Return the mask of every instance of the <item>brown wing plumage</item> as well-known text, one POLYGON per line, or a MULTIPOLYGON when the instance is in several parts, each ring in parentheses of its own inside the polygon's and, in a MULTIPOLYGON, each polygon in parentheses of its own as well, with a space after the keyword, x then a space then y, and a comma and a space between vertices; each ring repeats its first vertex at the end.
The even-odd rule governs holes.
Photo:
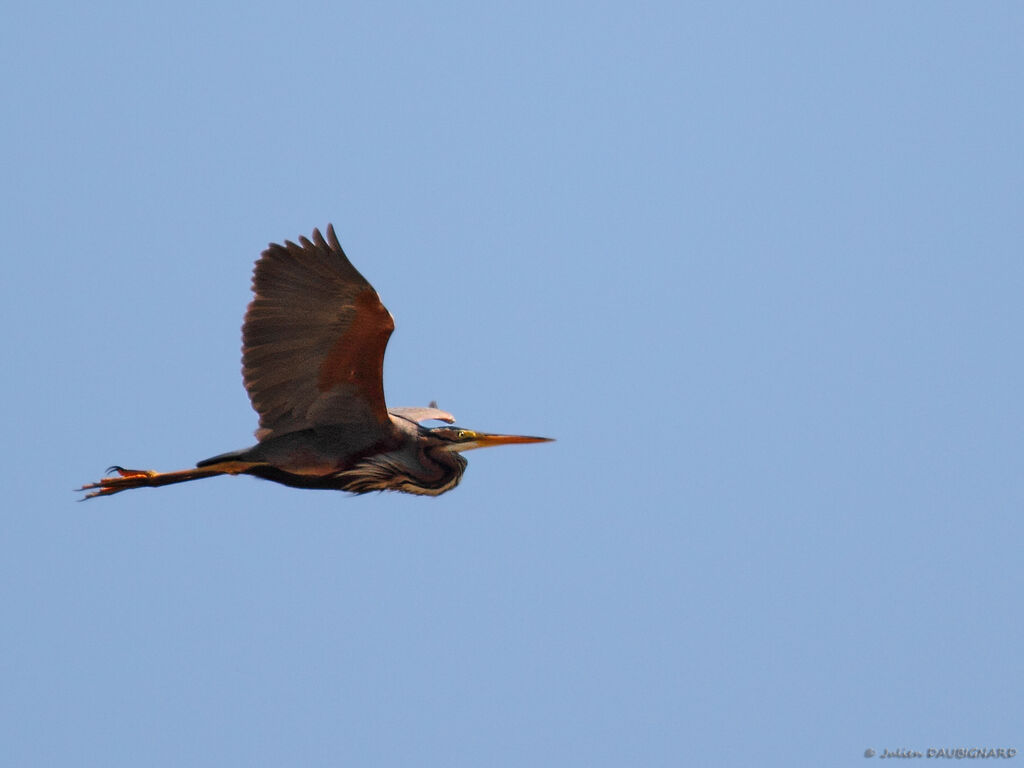
POLYGON ((311 241, 302 236, 299 243, 271 244, 255 265, 252 284, 254 297, 248 308, 243 325, 243 379, 254 408, 260 416, 259 439, 320 425, 345 424, 367 428, 389 425, 382 384, 382 371, 385 349, 394 325, 391 315, 381 303, 375 290, 350 263, 337 240, 332 225, 327 226, 327 240, 315 229, 311 241))

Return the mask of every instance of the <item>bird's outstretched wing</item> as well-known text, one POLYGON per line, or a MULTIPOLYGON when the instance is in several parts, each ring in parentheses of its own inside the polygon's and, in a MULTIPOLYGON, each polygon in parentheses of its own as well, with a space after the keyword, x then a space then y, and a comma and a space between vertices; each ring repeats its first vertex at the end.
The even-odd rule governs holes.
POLYGON ((421 423, 425 421, 438 420, 451 424, 455 422, 455 417, 450 413, 438 409, 432 405, 429 407, 396 407, 388 409, 390 414, 406 419, 415 423, 421 423))
POLYGON ((254 298, 248 307, 243 325, 243 380, 253 406, 260 416, 258 439, 323 425, 348 425, 363 429, 388 429, 389 422, 382 384, 382 368, 387 341, 394 328, 393 318, 380 301, 377 293, 348 260, 337 239, 332 225, 328 225, 326 241, 318 230, 313 231, 311 241, 302 236, 297 244, 286 240, 284 245, 271 244, 256 263, 252 283, 254 298))

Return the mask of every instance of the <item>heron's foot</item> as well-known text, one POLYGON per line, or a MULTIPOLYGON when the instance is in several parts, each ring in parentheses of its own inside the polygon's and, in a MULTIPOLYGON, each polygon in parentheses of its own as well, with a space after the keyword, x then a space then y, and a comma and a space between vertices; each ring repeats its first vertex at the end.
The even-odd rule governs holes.
MULTIPOLYGON (((117 472, 119 476, 123 478, 138 477, 152 477, 159 473, 152 470, 139 470, 127 469, 116 465, 110 467, 106 470, 108 473, 117 472)), ((116 478, 104 478, 107 479, 118 479, 116 478)))
POLYGON ((136 470, 128 469, 118 466, 112 466, 107 469, 108 474, 116 472, 118 476, 108 476, 95 483, 87 484, 76 490, 79 491, 93 491, 85 496, 80 500, 113 494, 121 491, 146 485, 149 478, 154 477, 157 473, 150 470, 136 470))

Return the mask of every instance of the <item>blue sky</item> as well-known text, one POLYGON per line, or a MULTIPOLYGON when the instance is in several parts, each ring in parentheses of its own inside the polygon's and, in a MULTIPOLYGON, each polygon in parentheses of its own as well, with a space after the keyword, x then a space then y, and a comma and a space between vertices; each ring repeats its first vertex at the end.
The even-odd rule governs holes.
POLYGON ((37 4, 9 7, 0 35, 4 113, 3 260, 5 498, 0 518, 0 762, 11 765, 863 765, 865 748, 1023 747, 1022 511, 1024 204, 1024 12, 1017 3, 641 3, 203 4, 37 4), (469 428, 556 436, 558 443, 474 452, 461 487, 437 499, 299 491, 248 478, 221 478, 75 505, 71 490, 114 463, 168 471, 249 443, 256 421, 239 380, 239 330, 253 261, 266 245, 329 223, 397 320, 384 371, 391 405, 441 404, 469 428))

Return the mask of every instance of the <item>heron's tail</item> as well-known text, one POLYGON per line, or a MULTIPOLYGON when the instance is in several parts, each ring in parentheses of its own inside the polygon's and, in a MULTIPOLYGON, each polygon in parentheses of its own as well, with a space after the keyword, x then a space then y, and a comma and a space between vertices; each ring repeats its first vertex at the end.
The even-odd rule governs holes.
POLYGON ((239 474, 254 466, 252 462, 226 461, 197 468, 163 473, 146 470, 132 470, 117 466, 109 467, 107 473, 117 472, 117 476, 104 477, 100 481, 82 486, 78 491, 92 491, 80 500, 109 495, 133 488, 162 486, 225 474, 239 474))

